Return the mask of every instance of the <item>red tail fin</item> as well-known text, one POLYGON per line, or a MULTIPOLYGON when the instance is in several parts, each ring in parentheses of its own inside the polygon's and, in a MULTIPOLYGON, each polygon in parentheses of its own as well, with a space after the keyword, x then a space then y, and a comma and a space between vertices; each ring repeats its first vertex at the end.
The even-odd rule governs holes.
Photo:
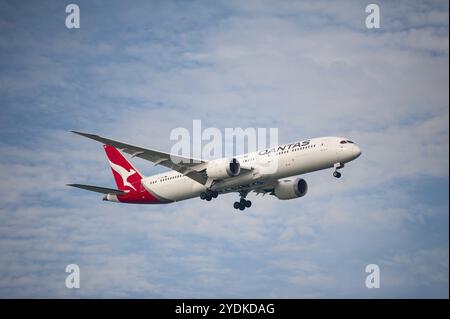
POLYGON ((140 184, 140 182, 143 177, 133 166, 115 147, 107 145, 103 145, 110 164, 112 171, 114 177, 119 190, 124 190, 137 191, 140 184))

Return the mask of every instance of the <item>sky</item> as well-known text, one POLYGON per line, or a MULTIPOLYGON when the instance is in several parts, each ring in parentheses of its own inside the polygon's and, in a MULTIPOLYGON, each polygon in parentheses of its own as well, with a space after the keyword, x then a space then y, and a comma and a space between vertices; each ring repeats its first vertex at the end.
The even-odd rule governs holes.
MULTIPOLYGON (((67 1, 0 1, 0 237, 0 298, 449 298, 449 10, 447 1, 379 1, 381 29, 366 29, 365 1, 132 1, 74 1, 80 8, 80 29, 68 29, 65 25, 67 1), (347 136, 359 145, 363 155, 344 167, 342 179, 332 178, 332 169, 303 175, 309 186, 306 197, 287 201, 249 194, 254 206, 242 212, 232 209, 238 194, 225 194, 210 202, 193 199, 167 205, 125 205, 101 201, 101 195, 67 187, 66 183, 83 183, 109 187, 116 187, 100 144, 68 132, 74 130, 95 133, 145 147, 168 151, 171 147, 170 132, 176 127, 192 128, 192 121, 199 119, 205 127, 229 128, 278 127, 280 144, 318 136, 347 136), (65 288, 66 265, 76 263, 80 268, 80 289, 65 288), (366 265, 377 264, 380 269, 380 289, 366 289, 366 265)), ((165 171, 141 159, 131 159, 142 173, 149 175, 165 171)))

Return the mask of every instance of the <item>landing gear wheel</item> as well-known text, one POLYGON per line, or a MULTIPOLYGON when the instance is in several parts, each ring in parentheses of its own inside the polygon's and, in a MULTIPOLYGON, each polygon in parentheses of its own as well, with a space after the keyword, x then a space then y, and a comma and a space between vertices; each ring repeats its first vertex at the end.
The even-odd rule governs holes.
POLYGON ((250 206, 252 205, 251 201, 245 199, 245 198, 249 192, 247 191, 241 191, 239 192, 240 198, 241 199, 233 204, 235 205, 233 205, 235 209, 238 209, 242 211, 246 208, 252 207, 250 206))
POLYGON ((341 173, 337 171, 336 170, 333 174, 334 177, 339 178, 341 177, 341 173))
POLYGON ((217 198, 219 193, 216 191, 207 190, 206 192, 202 192, 200 195, 200 197, 202 200, 206 200, 209 201, 213 198, 217 198))

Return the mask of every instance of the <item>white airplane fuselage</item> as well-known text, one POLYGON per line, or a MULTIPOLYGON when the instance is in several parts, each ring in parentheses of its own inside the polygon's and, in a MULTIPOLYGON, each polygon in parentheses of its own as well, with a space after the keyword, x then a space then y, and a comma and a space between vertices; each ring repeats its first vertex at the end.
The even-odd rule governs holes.
POLYGON ((147 191, 159 199, 162 204, 197 197, 208 189, 222 193, 241 191, 247 191, 257 188, 268 187, 280 179, 334 167, 338 164, 342 165, 358 157, 362 153, 357 145, 345 138, 337 137, 320 137, 283 145, 269 149, 245 154, 235 157, 243 168, 248 168, 250 172, 234 177, 225 179, 212 184, 209 188, 176 171, 171 171, 142 178, 142 191, 147 191))

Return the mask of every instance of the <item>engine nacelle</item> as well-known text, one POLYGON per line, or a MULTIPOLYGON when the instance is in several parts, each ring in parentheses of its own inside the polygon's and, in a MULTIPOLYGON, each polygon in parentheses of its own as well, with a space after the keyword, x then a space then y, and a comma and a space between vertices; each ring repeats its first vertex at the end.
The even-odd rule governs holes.
POLYGON ((274 194, 277 198, 281 200, 285 200, 297 198, 306 195, 308 188, 308 186, 305 180, 300 178, 295 178, 297 179, 292 179, 280 180, 274 190, 274 194))
POLYGON ((103 200, 106 201, 119 202, 118 197, 117 199, 117 195, 113 194, 106 194, 103 196, 103 200))
POLYGON ((240 164, 238 160, 234 158, 230 159, 220 159, 209 162, 206 171, 208 177, 215 179, 222 179, 236 176, 240 174, 240 164))

